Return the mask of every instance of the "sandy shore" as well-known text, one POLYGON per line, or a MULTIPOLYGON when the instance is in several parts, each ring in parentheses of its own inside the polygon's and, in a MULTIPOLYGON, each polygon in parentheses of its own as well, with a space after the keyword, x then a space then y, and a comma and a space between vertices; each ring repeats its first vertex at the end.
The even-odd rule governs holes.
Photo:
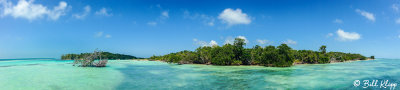
MULTIPOLYGON (((337 63, 351 62, 358 61, 363 61, 372 60, 376 60, 374 59, 367 59, 365 60, 351 60, 343 61, 343 62, 335 60, 336 61, 331 61, 328 63, 322 63, 324 64, 337 63)), ((307 64, 319 64, 317 63, 294 63, 294 65, 298 65, 307 64)))

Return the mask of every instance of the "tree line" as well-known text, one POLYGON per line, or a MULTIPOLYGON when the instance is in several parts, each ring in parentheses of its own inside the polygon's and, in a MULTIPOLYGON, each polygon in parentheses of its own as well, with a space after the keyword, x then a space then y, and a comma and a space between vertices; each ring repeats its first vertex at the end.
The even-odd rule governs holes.
MULTIPOLYGON (((115 60, 118 59, 142 59, 134 56, 121 54, 116 54, 108 52, 102 52, 101 55, 103 59, 115 60)), ((86 58, 84 57, 87 57, 93 54, 94 53, 82 53, 80 54, 66 54, 61 56, 61 59, 64 60, 81 60, 86 58)))
MULTIPOLYGON (((271 45, 264 47, 257 45, 252 48, 244 48, 245 44, 244 39, 236 38, 233 44, 226 44, 222 46, 215 45, 213 46, 205 46, 197 48, 195 51, 190 51, 186 50, 161 56, 154 56, 154 55, 149 58, 151 60, 160 60, 171 63, 186 64, 201 64, 224 65, 259 65, 275 67, 287 67, 291 66, 295 64, 319 64, 335 62, 341 62, 351 60, 365 60, 368 58, 359 54, 355 54, 339 52, 326 52, 326 46, 320 46, 319 51, 305 50, 294 50, 286 44, 282 44, 276 47, 271 45)), ((371 56, 372 60, 375 56, 371 56)))

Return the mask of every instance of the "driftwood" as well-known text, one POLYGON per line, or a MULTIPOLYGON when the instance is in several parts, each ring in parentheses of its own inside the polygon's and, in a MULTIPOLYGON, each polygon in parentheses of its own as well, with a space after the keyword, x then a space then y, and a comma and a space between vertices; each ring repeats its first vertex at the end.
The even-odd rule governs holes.
POLYGON ((93 64, 94 66, 99 67, 105 67, 108 61, 109 60, 99 60, 98 62, 93 64))
POLYGON ((74 60, 74 67, 76 64, 80 67, 105 67, 108 61, 109 60, 103 60, 101 56, 102 51, 100 51, 96 49, 94 52, 89 55, 84 57, 84 59, 78 60, 74 60))

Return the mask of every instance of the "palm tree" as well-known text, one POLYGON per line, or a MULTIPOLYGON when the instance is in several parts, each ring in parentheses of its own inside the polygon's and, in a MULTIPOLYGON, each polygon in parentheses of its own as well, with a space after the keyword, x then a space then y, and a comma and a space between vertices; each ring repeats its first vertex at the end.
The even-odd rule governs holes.
POLYGON ((321 52, 324 54, 326 53, 326 46, 324 45, 322 45, 319 50, 321 52))

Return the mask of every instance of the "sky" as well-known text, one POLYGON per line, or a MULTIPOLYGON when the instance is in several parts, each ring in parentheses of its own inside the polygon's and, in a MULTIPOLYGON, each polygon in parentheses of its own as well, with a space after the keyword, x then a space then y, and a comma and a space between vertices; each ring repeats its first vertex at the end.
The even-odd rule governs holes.
POLYGON ((194 50, 200 46, 222 45, 233 42, 234 38, 244 38, 248 44, 244 47, 250 48, 256 45, 265 46, 272 45, 276 46, 284 43, 297 50, 317 50, 322 45, 326 45, 328 51, 333 51, 357 53, 367 56, 373 55, 378 58, 399 58, 400 44, 400 2, 396 0, 0 0, 0 58, 60 58, 61 54, 91 52, 96 49, 117 53, 132 55, 140 57, 149 57, 153 55, 161 55, 184 50, 194 50))

